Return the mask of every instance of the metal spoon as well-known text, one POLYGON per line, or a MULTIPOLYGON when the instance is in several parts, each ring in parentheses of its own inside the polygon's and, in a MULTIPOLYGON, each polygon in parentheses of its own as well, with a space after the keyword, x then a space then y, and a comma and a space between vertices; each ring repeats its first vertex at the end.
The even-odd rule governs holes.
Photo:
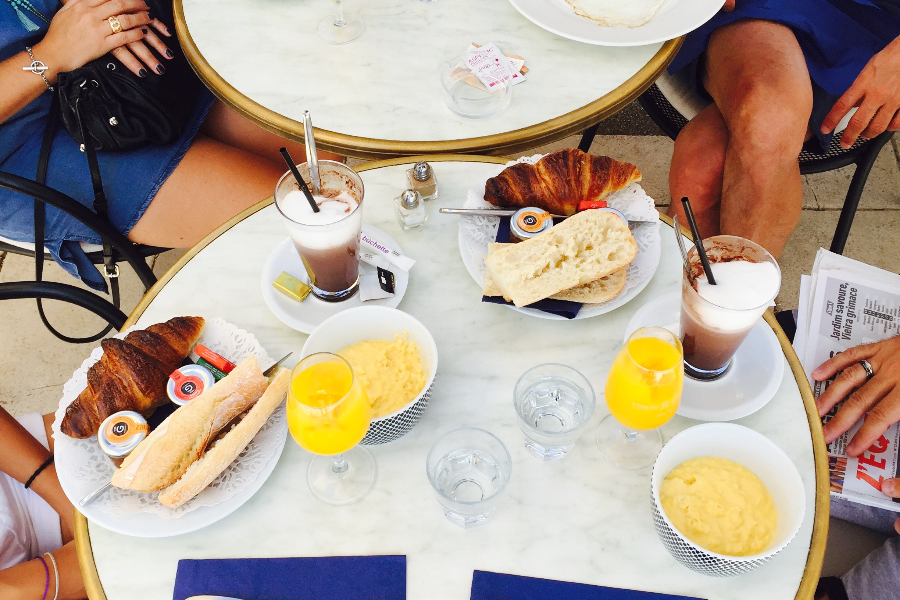
POLYGON ((683 241, 683 237, 677 215, 673 215, 673 220, 676 238, 683 260, 683 265, 687 278, 693 287, 695 281, 688 257, 688 254, 683 241))
POLYGON ((317 154, 310 112, 304 110, 303 115, 306 154, 310 177, 311 189, 313 195, 321 195, 321 183, 319 171, 317 154))

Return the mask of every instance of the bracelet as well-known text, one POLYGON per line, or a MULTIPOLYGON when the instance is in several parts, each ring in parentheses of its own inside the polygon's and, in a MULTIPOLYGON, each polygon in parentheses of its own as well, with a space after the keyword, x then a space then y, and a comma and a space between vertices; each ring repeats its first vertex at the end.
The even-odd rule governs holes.
POLYGON ((44 560, 43 556, 39 556, 38 558, 41 562, 45 571, 45 589, 41 600, 46 600, 47 592, 48 594, 50 580, 48 567, 45 560, 44 560))
POLYGON ((32 475, 23 486, 28 489, 38 475, 47 467, 54 462, 54 457, 51 455, 32 475))
POLYGON ((53 92, 54 90, 44 74, 44 73, 48 68, 43 62, 35 59, 32 52, 32 47, 26 47, 26 51, 32 61, 29 67, 21 67, 25 71, 29 71, 41 77, 50 91, 53 92))
POLYGON ((55 591, 54 595, 53 600, 58 600, 59 584, 59 574, 56 561, 52 553, 49 552, 44 555, 49 557, 53 566, 55 577, 55 591))

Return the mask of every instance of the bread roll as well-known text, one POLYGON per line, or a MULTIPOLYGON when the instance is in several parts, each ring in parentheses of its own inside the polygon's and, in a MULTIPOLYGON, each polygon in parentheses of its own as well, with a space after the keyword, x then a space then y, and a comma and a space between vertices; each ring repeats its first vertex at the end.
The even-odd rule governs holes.
POLYGON ((198 397, 174 412, 132 451, 112 477, 112 484, 117 487, 147 492, 155 491, 169 486, 179 479, 201 455, 208 444, 225 425, 252 406, 263 394, 268 385, 268 380, 261 372, 255 358, 251 356, 240 364, 225 378, 206 390, 198 397))
POLYGON ((272 413, 283 402, 290 380, 290 370, 280 369, 278 373, 272 380, 262 397, 257 401, 247 415, 223 437, 206 450, 202 457, 191 465, 178 481, 161 492, 157 498, 162 504, 171 508, 177 508, 197 495, 211 483, 223 471, 233 462, 254 437, 272 413))
POLYGON ((588 210, 576 214, 534 238, 499 248, 484 259, 488 273, 504 297, 509 299, 518 307, 525 306, 568 289, 595 281, 625 267, 632 262, 637 252, 637 245, 627 225, 616 215, 608 211, 588 210))

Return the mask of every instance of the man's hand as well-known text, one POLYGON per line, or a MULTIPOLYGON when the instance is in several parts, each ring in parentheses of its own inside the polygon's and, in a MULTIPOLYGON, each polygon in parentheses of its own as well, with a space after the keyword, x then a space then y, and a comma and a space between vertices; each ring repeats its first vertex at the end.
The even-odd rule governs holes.
MULTIPOLYGON (((844 398, 848 399, 835 415, 823 428, 826 443, 830 443, 853 426, 865 414, 865 421, 847 448, 847 454, 855 458, 865 451, 893 424, 900 421, 900 335, 880 342, 854 347, 829 359, 812 372, 812 379, 823 382, 839 372, 835 380, 816 401, 820 417, 826 414, 844 398), (859 362, 864 359, 869 361, 875 376, 866 382, 867 373, 859 362)), ((897 488, 900 493, 900 479, 897 488)))
MULTIPOLYGON (((900 498, 900 478, 894 478, 890 479, 886 479, 882 484, 882 492, 887 496, 893 498, 900 498)), ((900 534, 900 517, 894 522, 895 530, 900 534)))
POLYGON ((722 8, 723 12, 731 12, 734 10, 735 6, 735 0, 725 0, 725 2, 722 8))
POLYGON ((840 97, 824 120, 821 129, 824 134, 829 134, 852 107, 859 107, 841 136, 841 146, 846 149, 856 142, 859 136, 868 139, 873 138, 887 130, 894 131, 900 129, 900 60, 900 38, 897 38, 869 61, 849 89, 840 97))

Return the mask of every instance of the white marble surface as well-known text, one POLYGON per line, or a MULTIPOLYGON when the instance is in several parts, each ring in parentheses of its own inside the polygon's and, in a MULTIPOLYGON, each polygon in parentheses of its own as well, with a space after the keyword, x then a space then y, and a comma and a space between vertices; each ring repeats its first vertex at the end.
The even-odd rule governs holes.
MULTIPOLYGON (((512 390, 517 377, 530 366, 550 361, 570 364, 583 372, 600 391, 628 321, 641 304, 656 295, 677 289, 681 271, 672 229, 664 225, 662 264, 647 289, 630 304, 595 319, 562 322, 535 319, 500 306, 480 302, 480 291, 463 268, 458 252, 456 217, 436 214, 437 206, 461 206, 470 183, 495 166, 475 163, 434 163, 441 186, 441 200, 427 204, 431 218, 426 228, 404 233, 394 219, 390 199, 403 189, 405 165, 362 173, 366 188, 365 219, 395 237, 418 262, 412 270, 409 290, 399 307, 422 321, 436 339, 440 360, 432 401, 418 426, 402 440, 372 449, 380 468, 376 488, 360 504, 333 508, 316 500, 306 486, 305 472, 310 456, 289 439, 278 466, 256 496, 229 517, 200 531, 168 539, 131 539, 91 525, 90 534, 98 570, 109 600, 170 599, 179 558, 407 554, 409 599, 468 599, 473 569, 479 569, 715 599, 793 599, 801 579, 812 532, 814 475, 812 447, 799 390, 787 365, 778 395, 761 411, 738 422, 768 435, 796 462, 806 488, 807 514, 799 534, 786 550, 757 571, 737 578, 715 579, 693 573, 671 558, 658 539, 651 520, 649 470, 621 471, 602 458, 592 436, 600 419, 608 413, 601 396, 591 425, 566 460, 547 465, 526 454, 512 405, 512 390), (494 519, 483 527, 463 531, 445 520, 424 473, 425 454, 433 441, 443 432, 463 425, 482 426, 502 438, 513 457, 513 475, 494 519)), ((300 349, 306 336, 286 328, 263 306, 257 276, 270 250, 286 236, 273 206, 249 218, 213 242, 178 273, 147 309, 140 323, 147 324, 178 314, 220 316, 253 332, 272 356, 300 349)), ((666 439, 696 422, 676 416, 663 430, 666 439)))
POLYGON ((395 141, 428 141, 472 138, 516 130, 566 114, 604 96, 630 78, 656 54, 662 44, 627 48, 599 47, 572 41, 543 30, 524 18, 505 0, 442 0, 426 3, 415 0, 345 0, 345 10, 358 13, 368 25, 365 33, 351 44, 332 46, 317 38, 316 23, 334 10, 328 0, 183 0, 186 25, 200 52, 217 73, 244 95, 279 114, 302 122, 302 111, 311 110, 315 127, 347 135, 395 141), (514 87, 511 106, 497 117, 478 121, 457 116, 443 104, 439 74, 440 64, 465 51, 470 43, 496 43, 503 51, 523 55, 529 68, 527 81, 514 87))

